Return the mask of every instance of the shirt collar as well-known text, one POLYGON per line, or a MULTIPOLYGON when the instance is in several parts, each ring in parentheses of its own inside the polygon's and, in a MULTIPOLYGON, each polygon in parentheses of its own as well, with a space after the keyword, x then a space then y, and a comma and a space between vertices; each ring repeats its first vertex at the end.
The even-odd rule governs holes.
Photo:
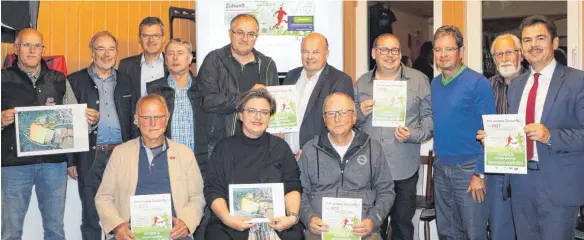
POLYGON ((452 76, 448 78, 445 78, 444 73, 441 74, 442 78, 442 81, 443 85, 446 85, 453 81, 456 78, 466 69, 466 65, 462 64, 458 71, 452 76))
MULTIPOLYGON (((553 60, 540 72, 539 73, 548 79, 552 79, 553 74, 557 64, 557 62, 555 59, 551 59, 553 60)), ((535 72, 533 68, 531 66, 530 68, 530 75, 533 75, 535 72)))
MULTIPOLYGON (((324 68, 325 68, 327 64, 325 64, 320 70, 313 75, 310 81, 312 81, 316 79, 317 80, 318 80, 324 68)), ((301 76, 302 76, 308 81, 307 71, 303 68, 301 72, 301 76)))
POLYGON ((38 78, 40 75, 41 70, 41 66, 39 66, 39 69, 34 73, 27 71, 24 67, 23 68, 19 62, 17 62, 17 66, 28 75, 31 79, 33 78, 38 79, 38 78))
MULTIPOLYGON (((168 140, 165 136, 165 139, 163 143, 163 151, 167 149, 168 144, 168 140)), ((141 146, 142 146, 146 149, 150 149, 149 147, 145 146, 144 142, 143 137, 140 137, 140 142, 141 146)))
MULTIPOLYGON (((408 71, 405 71, 406 69, 405 65, 402 63, 399 65, 401 66, 399 71, 401 72, 398 74, 398 78, 395 80, 407 80, 411 79, 407 76, 408 71)), ((371 78, 370 77, 370 82, 374 81, 375 79, 376 74, 377 66, 375 66, 372 71, 371 78)))
MULTIPOLYGON (((161 63, 159 62, 164 61, 162 52, 161 52, 158 58, 153 61, 153 66, 154 64, 155 63, 161 63)), ((141 60, 140 62, 141 66, 147 64, 147 62, 144 56, 144 54, 141 54, 141 60)))
POLYGON ((89 67, 88 66, 88 71, 90 75, 91 76, 95 79, 106 80, 111 79, 116 80, 115 76, 116 72, 115 68, 112 67, 112 70, 108 76, 104 79, 103 79, 95 72, 94 67, 94 63, 91 63, 89 67))
MULTIPOLYGON (((180 90, 176 83, 177 82, 173 79, 171 74, 169 74, 167 78, 168 85, 172 88, 176 90, 180 90)), ((188 81, 184 89, 189 89, 191 88, 192 78, 190 74, 188 74, 188 81)))

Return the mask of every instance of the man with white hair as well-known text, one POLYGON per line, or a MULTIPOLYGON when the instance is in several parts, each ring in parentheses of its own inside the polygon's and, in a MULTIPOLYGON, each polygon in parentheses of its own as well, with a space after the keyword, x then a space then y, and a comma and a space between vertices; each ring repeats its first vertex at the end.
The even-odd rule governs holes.
MULTIPOLYGON (((507 114, 507 89, 512 79, 517 77, 526 71, 521 65, 523 58, 521 51, 521 44, 519 38, 512 34, 502 34, 495 39, 492 44, 491 50, 497 70, 497 74, 489 79, 494 92, 497 114, 507 114)), ((487 178, 487 202, 490 207, 489 217, 490 235, 492 240, 505 239, 515 239, 515 230, 511 212, 511 200, 503 197, 503 193, 510 189, 503 188, 504 174, 489 174, 487 178)))

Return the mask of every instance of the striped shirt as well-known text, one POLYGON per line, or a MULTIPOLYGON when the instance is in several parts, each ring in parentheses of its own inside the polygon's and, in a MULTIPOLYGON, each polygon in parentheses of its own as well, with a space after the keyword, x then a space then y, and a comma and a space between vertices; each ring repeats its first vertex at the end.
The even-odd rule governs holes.
POLYGON ((176 82, 170 74, 167 79, 169 86, 174 89, 175 93, 174 102, 174 108, 171 119, 171 138, 173 140, 186 145, 195 153, 194 133, 195 129, 193 118, 194 114, 188 94, 189 89, 191 88, 192 80, 190 74, 188 77, 188 81, 185 87, 181 89, 177 86, 176 82))
MULTIPOLYGON (((507 114, 508 112, 507 95, 508 85, 505 80, 505 78, 498 74, 495 75, 488 79, 490 83, 493 90, 495 99, 496 109, 497 114, 507 114)), ((519 72, 519 76, 527 71, 526 69, 522 67, 519 72)))

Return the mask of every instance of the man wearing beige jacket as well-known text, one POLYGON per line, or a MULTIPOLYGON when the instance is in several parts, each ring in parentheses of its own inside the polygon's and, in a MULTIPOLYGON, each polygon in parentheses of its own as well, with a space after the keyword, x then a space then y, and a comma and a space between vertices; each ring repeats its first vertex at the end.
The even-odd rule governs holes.
POLYGON ((164 135, 169 119, 169 114, 165 100, 160 96, 153 93, 140 99, 137 104, 135 119, 142 136, 115 147, 104 173, 103 178, 95 199, 96 206, 103 229, 107 233, 113 232, 116 240, 129 240, 134 239, 130 226, 130 196, 152 194, 171 194, 172 200, 172 229, 170 233, 170 239, 191 239, 190 236, 199 224, 202 217, 205 204, 203 194, 203 181, 193 152, 186 146, 168 139, 164 135))

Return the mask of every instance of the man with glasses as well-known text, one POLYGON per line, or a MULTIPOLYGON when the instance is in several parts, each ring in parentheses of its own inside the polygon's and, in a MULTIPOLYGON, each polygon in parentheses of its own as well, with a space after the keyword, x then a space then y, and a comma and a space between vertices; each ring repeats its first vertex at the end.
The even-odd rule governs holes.
POLYGON ((138 96, 145 96, 147 91, 146 87, 146 83, 156 80, 165 76, 168 74, 167 66, 164 60, 164 55, 162 51, 165 42, 164 35, 164 24, 158 17, 145 17, 139 25, 139 42, 143 50, 143 53, 123 59, 119 62, 119 71, 126 74, 132 84, 134 95, 138 96))
POLYGON ((492 89, 487 79, 481 74, 474 71, 462 64, 464 50, 462 34, 456 26, 447 25, 439 28, 434 35, 434 58, 437 65, 443 72, 431 81, 431 92, 434 133, 434 149, 436 156, 433 179, 435 196, 437 228, 440 239, 487 239, 486 230, 488 214, 488 205, 484 202, 486 189, 484 170, 484 151, 482 146, 475 138, 477 131, 482 128, 482 115, 495 113, 495 103, 492 89))
POLYGON ((228 32, 230 39, 230 44, 210 52, 205 58, 200 68, 195 85, 198 97, 203 110, 211 115, 212 122, 207 130, 209 141, 210 153, 216 143, 225 137, 232 136, 236 132, 241 130, 241 124, 236 119, 236 114, 235 110, 238 96, 242 93, 252 89, 275 85, 279 85, 278 74, 275 61, 254 49, 259 32, 259 25, 257 19, 249 14, 240 14, 233 18, 228 32))
MULTIPOLYGON (((192 45, 188 42, 179 38, 169 40, 165 50, 165 58, 169 73, 168 77, 163 77, 147 84, 147 90, 149 94, 153 93, 161 95, 166 101, 170 120, 165 130, 166 136, 176 142, 184 144, 195 153, 201 174, 205 177, 208 159, 208 140, 206 132, 207 130, 207 115, 202 109, 196 97, 194 86, 195 77, 189 71, 191 62, 193 57, 192 52, 192 45)), ((206 226, 206 219, 201 222, 201 226, 196 230, 196 239, 201 239, 204 235, 204 229, 206 226)))
POLYGON ((135 119, 141 133, 140 137, 131 140, 117 147, 112 154, 110 161, 103 176, 103 181, 99 188, 95 201, 101 222, 105 231, 114 234, 110 239, 128 240, 136 238, 131 228, 130 219, 131 212, 130 197, 136 195, 170 194, 172 218, 168 219, 172 224, 169 238, 175 240, 192 240, 190 233, 195 231, 203 215, 203 208, 205 204, 203 193, 203 181, 193 152, 186 146, 166 138, 164 132, 169 121, 169 113, 164 98, 155 94, 149 94, 138 101, 135 119))
MULTIPOLYGON (((522 51, 524 56, 531 65, 528 72, 511 81, 508 92, 509 113, 524 115, 526 124, 524 130, 526 134, 527 174, 510 174, 505 176, 505 184, 511 184, 512 194, 511 202, 514 222, 516 227, 517 239, 550 239, 567 240, 574 239, 579 207, 584 203, 584 175, 582 171, 584 164, 584 71, 561 65, 553 56, 560 43, 556 26, 552 20, 540 15, 526 17, 520 24, 522 51)), ((480 130, 476 139, 484 140, 486 133, 480 130)))
MULTIPOLYGON (((61 72, 49 69, 46 63, 42 58, 44 48, 43 37, 39 32, 30 28, 19 31, 14 46, 14 51, 17 57, 14 61, 13 66, 1 71, 1 118, 2 133, 1 163, 1 187, 2 203, 1 230, 3 239, 21 239, 24 219, 29 207, 31 192, 34 185, 43 224, 44 239, 52 240, 65 239, 63 218, 65 207, 67 177, 65 173, 67 165, 65 154, 27 157, 17 157, 16 148, 15 112, 14 107, 59 105, 66 104, 77 104, 77 100, 69 82, 61 72)), ((95 125, 99 118, 99 112, 89 106, 86 111, 87 124, 95 125)))
POLYGON ((94 199, 102 178, 104 170, 114 147, 133 138, 137 134, 132 115, 135 109, 137 98, 133 93, 131 83, 122 72, 116 70, 114 66, 117 60, 118 48, 118 41, 110 32, 102 31, 93 35, 89 44, 93 62, 86 68, 74 73, 69 76, 73 90, 79 103, 86 103, 88 108, 97 109, 100 114, 100 120, 96 127, 89 134, 90 151, 71 154, 69 176, 78 179, 79 194, 82 204, 82 215, 81 232, 84 240, 102 239, 102 231, 95 207, 94 199))
POLYGON ((301 45, 301 61, 303 66, 294 69, 288 72, 284 81, 284 85, 295 85, 297 90, 297 110, 298 118, 301 123, 299 132, 285 134, 285 138, 292 150, 298 157, 304 144, 316 135, 320 135, 325 129, 325 125, 321 115, 324 102, 324 98, 334 92, 341 92, 346 94, 352 98, 354 94, 352 79, 345 73, 327 64, 327 60, 329 55, 328 40, 321 33, 312 33, 303 38, 301 45))
MULTIPOLYGON (((395 186, 396 199, 389 213, 391 219, 392 239, 397 240, 412 240, 414 236, 414 226, 412 222, 416 207, 416 188, 418 180, 418 171, 420 164, 420 151, 421 143, 432 138, 433 129, 430 88, 428 78, 420 71, 407 67, 401 63, 401 46, 398 39, 394 35, 385 33, 379 36, 374 42, 374 47, 371 52, 373 58, 376 62, 376 67, 363 75, 357 80, 355 90, 358 109, 358 119, 357 124, 363 131, 382 144, 384 152, 395 186), (407 85, 407 104, 405 125, 396 127, 373 127, 371 114, 375 103, 373 99, 373 91, 374 81, 405 81, 407 85)), ((387 239, 388 219, 386 216, 380 230, 383 239, 387 239)))
POLYGON ((330 95, 325 100, 322 113, 327 129, 319 135, 314 136, 305 145, 299 161, 301 183, 303 188, 301 200, 300 219, 308 229, 304 232, 307 240, 314 240, 321 239, 321 234, 329 231, 329 223, 322 221, 322 197, 345 198, 362 198, 362 215, 361 222, 352 226, 352 234, 366 240, 381 240, 379 229, 393 204, 395 196, 393 180, 381 145, 377 140, 371 139, 369 135, 354 128, 357 119, 355 103, 349 95, 337 92, 330 95))
MULTIPOLYGON (((521 52, 521 44, 519 38, 512 34, 504 34, 497 37, 492 43, 491 52, 494 58, 494 62, 497 67, 497 75, 488 79, 493 89, 494 93, 497 114, 508 114, 507 90, 511 80, 528 71, 522 67, 521 63, 523 59, 521 52)), ((503 199, 503 192, 511 191, 504 184, 504 174, 487 174, 487 191, 486 200, 489 207, 489 227, 491 240, 515 239, 515 230, 511 212, 511 199, 503 199)))

